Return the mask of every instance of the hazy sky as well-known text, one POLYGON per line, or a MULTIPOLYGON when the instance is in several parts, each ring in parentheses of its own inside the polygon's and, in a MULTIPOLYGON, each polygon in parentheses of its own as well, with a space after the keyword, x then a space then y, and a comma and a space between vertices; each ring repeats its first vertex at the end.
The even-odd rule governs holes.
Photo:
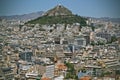
POLYGON ((69 9, 75 14, 77 14, 83 16, 100 17, 115 17, 120 18, 120 0, 0 0, 0 16, 9 15, 13 15, 24 14, 33 12, 42 11, 46 11, 52 8, 58 4, 59 4, 63 5, 69 9))

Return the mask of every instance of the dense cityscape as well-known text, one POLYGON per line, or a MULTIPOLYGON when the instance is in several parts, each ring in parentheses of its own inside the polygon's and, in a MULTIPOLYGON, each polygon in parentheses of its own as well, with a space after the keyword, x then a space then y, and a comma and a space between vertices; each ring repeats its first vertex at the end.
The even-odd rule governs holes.
MULTIPOLYGON (((44 24, 36 23, 40 21, 41 20, 37 19, 32 23, 31 20, 19 21, 21 20, 11 20, 1 19, 0 22, 0 76, 0 80, 120 80, 120 24, 118 23, 96 19, 89 17, 85 17, 85 21, 86 25, 83 25, 80 21, 80 23, 76 22, 72 23, 69 24, 69 21, 65 23, 57 23, 53 24, 46 22, 48 23, 44 24)), ((42 16, 58 16, 65 18, 66 15, 70 18, 72 17, 72 21, 74 19, 71 12, 61 5, 57 5, 54 9, 49 10, 41 15, 42 16)), ((77 17, 75 19, 78 20, 77 17)), ((81 19, 82 21, 82 18, 78 18, 81 19)), ((44 17, 43 20, 45 20, 44 17)))

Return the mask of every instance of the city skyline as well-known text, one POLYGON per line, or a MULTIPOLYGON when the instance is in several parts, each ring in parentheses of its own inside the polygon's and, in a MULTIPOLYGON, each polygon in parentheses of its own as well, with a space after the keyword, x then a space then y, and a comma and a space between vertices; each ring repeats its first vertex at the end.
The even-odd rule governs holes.
POLYGON ((105 17, 120 18, 119 4, 120 2, 119 0, 114 1, 112 0, 43 0, 45 1, 39 0, 13 0, 9 1, 5 0, 1 0, 0 3, 0 9, 1 11, 0 16, 1 16, 18 15, 31 13, 34 12, 42 11, 46 11, 50 9, 59 4, 60 4, 66 7, 70 10, 75 14, 82 15, 80 16, 96 17, 105 17))

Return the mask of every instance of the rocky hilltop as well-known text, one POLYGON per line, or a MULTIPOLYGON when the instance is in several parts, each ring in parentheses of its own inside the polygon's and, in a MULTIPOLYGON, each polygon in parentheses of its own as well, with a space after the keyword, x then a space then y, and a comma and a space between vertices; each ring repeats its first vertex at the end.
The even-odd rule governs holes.
POLYGON ((50 16, 61 16, 72 15, 72 12, 68 9, 62 5, 58 5, 52 9, 47 11, 45 14, 45 15, 50 16))

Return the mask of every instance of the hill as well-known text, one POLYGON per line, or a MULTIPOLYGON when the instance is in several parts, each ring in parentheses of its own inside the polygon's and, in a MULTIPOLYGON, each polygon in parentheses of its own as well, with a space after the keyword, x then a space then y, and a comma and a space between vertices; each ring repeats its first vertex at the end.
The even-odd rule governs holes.
POLYGON ((36 23, 43 24, 57 24, 58 23, 63 24, 67 24, 80 23, 82 25, 86 25, 86 20, 85 22, 86 19, 80 16, 72 14, 72 12, 68 9, 61 5, 58 5, 54 7, 54 8, 49 10, 45 13, 44 14, 44 15, 38 18, 27 22, 26 24, 38 24, 36 23))

